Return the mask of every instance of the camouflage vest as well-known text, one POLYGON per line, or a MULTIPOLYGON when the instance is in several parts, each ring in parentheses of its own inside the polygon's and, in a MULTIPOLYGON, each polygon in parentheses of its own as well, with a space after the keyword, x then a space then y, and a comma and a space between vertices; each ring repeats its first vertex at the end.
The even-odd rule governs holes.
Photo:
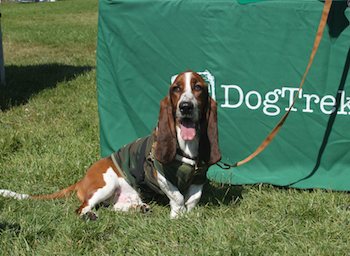
POLYGON ((185 194, 191 184, 203 184, 206 180, 206 174, 209 167, 204 163, 198 163, 193 160, 187 159, 187 161, 181 161, 182 156, 176 155, 176 159, 167 164, 162 164, 154 158, 153 151, 154 136, 153 134, 147 137, 141 138, 131 143, 124 146, 111 155, 113 161, 130 185, 140 193, 151 193, 149 189, 160 194, 164 194, 162 190, 159 188, 156 176, 156 171, 160 172, 165 178, 178 188, 181 193, 185 194))

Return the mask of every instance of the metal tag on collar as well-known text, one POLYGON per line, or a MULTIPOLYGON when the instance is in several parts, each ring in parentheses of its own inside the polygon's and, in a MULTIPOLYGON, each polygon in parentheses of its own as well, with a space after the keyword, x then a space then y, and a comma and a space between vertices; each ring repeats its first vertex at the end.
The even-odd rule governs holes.
POLYGON ((182 162, 190 165, 195 167, 195 169, 198 169, 197 162, 195 160, 188 158, 185 157, 180 155, 176 154, 175 159, 182 162))

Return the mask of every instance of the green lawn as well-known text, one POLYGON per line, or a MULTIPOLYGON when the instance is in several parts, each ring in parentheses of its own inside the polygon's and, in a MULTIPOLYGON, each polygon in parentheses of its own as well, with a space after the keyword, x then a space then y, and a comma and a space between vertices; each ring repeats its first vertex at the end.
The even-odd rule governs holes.
MULTIPOLYGON (((98 213, 100 218, 95 222, 85 222, 73 213, 80 203, 75 197, 52 201, 17 201, 0 197, 0 255, 349 255, 350 211, 346 210, 350 202, 348 194, 321 190, 307 191, 288 189, 280 189, 266 185, 236 187, 211 183, 205 190, 205 195, 199 206, 191 213, 177 220, 169 220, 169 207, 163 204, 151 203, 153 213, 144 215, 136 213, 125 214, 112 212, 109 208, 99 208, 98 213)), ((6 66, 7 87, 0 88, 0 187, 26 193, 50 193, 75 182, 83 176, 86 168, 99 157, 99 138, 96 93, 95 60, 97 25, 97 0, 68 0, 52 3, 21 4, 11 3, 1 3, 3 41, 6 66)))

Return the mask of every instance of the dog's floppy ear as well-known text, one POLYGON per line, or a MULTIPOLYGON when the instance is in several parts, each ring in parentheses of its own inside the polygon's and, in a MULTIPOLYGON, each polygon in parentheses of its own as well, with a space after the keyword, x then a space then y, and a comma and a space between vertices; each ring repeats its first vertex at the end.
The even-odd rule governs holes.
POLYGON ((164 163, 162 164, 171 162, 174 158, 176 153, 176 138, 175 125, 174 116, 171 105, 169 97, 165 97, 160 104, 160 108, 158 124, 157 131, 157 145, 155 149, 155 157, 159 162, 164 163))
POLYGON ((200 158, 206 162, 210 165, 217 163, 221 158, 221 154, 219 148, 218 137, 217 114, 217 105, 215 101, 210 97, 208 97, 207 109, 205 114, 202 118, 201 125, 201 135, 199 147, 199 152, 200 158))

